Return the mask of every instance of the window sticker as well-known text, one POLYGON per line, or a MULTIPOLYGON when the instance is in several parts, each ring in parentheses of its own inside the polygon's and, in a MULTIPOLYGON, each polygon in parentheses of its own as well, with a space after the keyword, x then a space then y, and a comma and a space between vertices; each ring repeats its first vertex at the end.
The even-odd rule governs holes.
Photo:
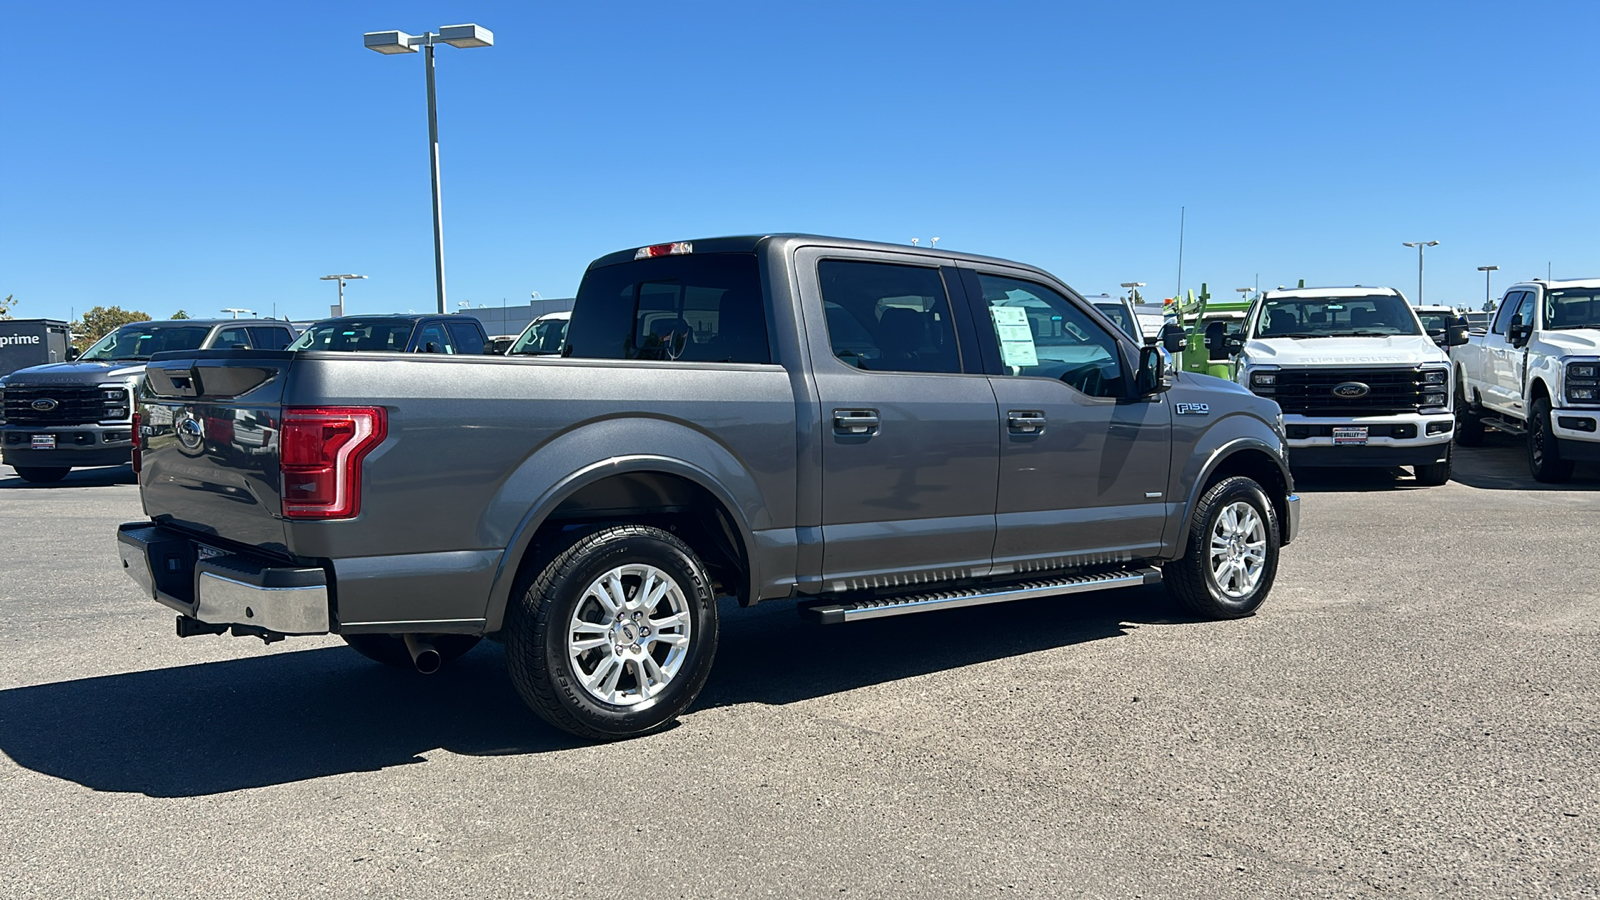
POLYGON ((1033 367, 1039 364, 1031 329, 1024 309, 1004 306, 991 306, 990 310, 1000 342, 1003 365, 1017 367, 1033 367))

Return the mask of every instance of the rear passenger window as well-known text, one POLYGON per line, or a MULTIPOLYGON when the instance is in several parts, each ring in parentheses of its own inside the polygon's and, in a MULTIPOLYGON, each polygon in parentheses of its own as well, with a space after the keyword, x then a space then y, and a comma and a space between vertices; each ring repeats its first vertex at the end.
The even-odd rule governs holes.
POLYGON ((447 326, 456 352, 462 354, 481 355, 484 351, 484 341, 477 327, 470 322, 450 321, 447 326))
POLYGON ((431 323, 424 328, 418 340, 416 352, 453 354, 455 350, 449 339, 446 335, 444 327, 439 323, 431 323))
POLYGON ((219 331, 212 345, 213 349, 252 349, 253 346, 249 338, 246 326, 237 326, 223 329, 219 331))
POLYGON ((586 274, 574 306, 566 337, 566 356, 584 358, 753 363, 771 362, 765 307, 756 257, 745 252, 648 258, 595 269, 586 274))
POLYGON ((932 373, 956 373, 962 371, 949 302, 940 273, 936 268, 843 260, 825 260, 819 263, 818 272, 830 341, 835 357, 848 364, 865 370, 932 373))
POLYGON ((269 327, 250 327, 249 331, 254 347, 260 350, 282 350, 291 342, 292 338, 288 330, 283 328, 269 327))

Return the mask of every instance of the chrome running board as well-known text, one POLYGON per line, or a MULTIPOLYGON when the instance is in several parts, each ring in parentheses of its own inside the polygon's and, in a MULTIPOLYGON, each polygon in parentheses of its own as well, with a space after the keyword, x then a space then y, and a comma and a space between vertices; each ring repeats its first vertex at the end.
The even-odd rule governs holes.
POLYGON ((800 606, 800 612, 824 625, 970 606, 1154 584, 1162 580, 1161 570, 1149 566, 1087 575, 1069 575, 1051 579, 1010 584, 988 588, 976 588, 838 602, 821 601, 800 606))

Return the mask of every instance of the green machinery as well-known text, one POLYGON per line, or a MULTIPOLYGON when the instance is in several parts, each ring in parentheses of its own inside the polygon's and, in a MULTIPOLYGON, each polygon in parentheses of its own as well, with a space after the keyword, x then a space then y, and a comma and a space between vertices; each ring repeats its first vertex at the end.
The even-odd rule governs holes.
POLYGON ((1188 347, 1182 354, 1180 368, 1185 371, 1211 375, 1233 381, 1236 367, 1234 359, 1228 352, 1227 340, 1241 334, 1247 312, 1252 302, 1242 298, 1238 300, 1222 300, 1211 297, 1206 284, 1202 283, 1199 295, 1190 289, 1184 296, 1170 299, 1165 303, 1164 314, 1168 321, 1180 323, 1186 331, 1188 347))

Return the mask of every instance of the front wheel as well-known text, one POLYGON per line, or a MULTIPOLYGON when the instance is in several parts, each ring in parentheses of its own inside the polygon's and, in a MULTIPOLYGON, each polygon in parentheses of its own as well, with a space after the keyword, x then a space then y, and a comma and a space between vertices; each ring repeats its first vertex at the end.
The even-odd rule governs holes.
POLYGON ((25 481, 32 483, 55 483, 60 481, 70 472, 71 467, 20 467, 15 467, 16 474, 25 481))
POLYGON ((518 692, 533 711, 552 725, 587 739, 610 740, 642 736, 666 727, 695 701, 709 674, 718 640, 717 603, 706 568, 690 547, 668 531, 624 523, 570 532, 537 574, 515 592, 505 628, 508 671, 518 692))
POLYGON ((1451 462, 1450 455, 1447 449, 1445 461, 1433 464, 1417 465, 1413 467, 1417 483, 1422 486, 1440 486, 1449 482, 1451 474, 1451 462))
POLYGON ((1280 544, 1280 533, 1276 510, 1259 484, 1248 477, 1236 476, 1221 480, 1205 492, 1193 510, 1185 556, 1162 567, 1169 590, 1184 608, 1201 617, 1220 619, 1251 616, 1268 595, 1276 574, 1280 544))
POLYGON ((1558 446, 1551 425, 1551 405, 1548 398, 1540 397, 1532 402, 1527 423, 1527 454, 1530 471, 1535 480, 1546 483, 1558 483, 1567 481, 1574 472, 1574 462, 1561 459, 1558 446))

